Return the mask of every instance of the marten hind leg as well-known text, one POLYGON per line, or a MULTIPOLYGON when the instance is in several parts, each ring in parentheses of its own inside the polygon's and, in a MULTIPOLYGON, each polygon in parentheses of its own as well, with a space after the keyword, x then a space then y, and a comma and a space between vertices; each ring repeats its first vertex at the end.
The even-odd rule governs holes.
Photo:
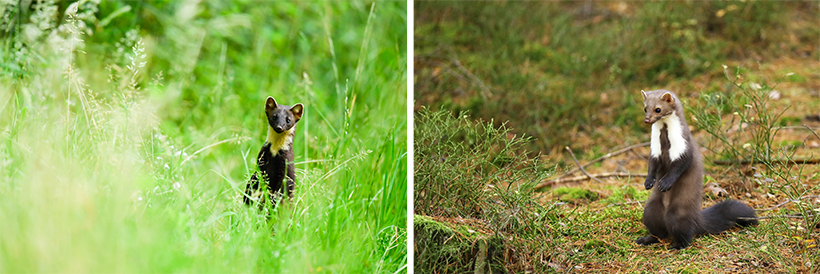
POLYGON ((244 204, 251 205, 254 201, 260 197, 259 192, 259 180, 256 174, 257 173, 253 173, 250 178, 245 190, 244 195, 242 195, 244 204))
POLYGON ((673 250, 677 250, 687 248, 694 237, 696 228, 698 225, 695 218, 691 216, 682 214, 684 212, 669 212, 672 213, 667 218, 667 226, 669 229, 669 233, 675 243, 668 249, 673 250))
POLYGON ((646 236, 637 238, 635 242, 640 245, 649 245, 654 244, 659 242, 659 238, 653 235, 650 235, 646 236))
POLYGON ((295 187, 295 167, 293 163, 292 154, 288 160, 292 163, 287 165, 286 187, 286 194, 289 199, 293 199, 293 194, 295 187))
POLYGON ((661 199, 653 199, 651 197, 646 206, 643 215, 643 221, 650 235, 636 239, 636 243, 640 245, 648 245, 657 243, 668 235, 666 223, 664 220, 664 208, 661 199))

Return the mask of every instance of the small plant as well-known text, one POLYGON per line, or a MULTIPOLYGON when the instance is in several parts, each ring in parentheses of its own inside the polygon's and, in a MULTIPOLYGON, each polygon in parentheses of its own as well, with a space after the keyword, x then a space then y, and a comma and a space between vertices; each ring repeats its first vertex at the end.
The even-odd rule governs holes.
POLYGON ((776 86, 780 81, 771 86, 764 82, 760 84, 746 82, 741 74, 741 68, 737 68, 732 80, 727 69, 724 70, 725 77, 731 82, 731 89, 724 93, 714 93, 701 95, 701 100, 703 105, 702 109, 692 111, 695 124, 715 138, 719 142, 706 145, 708 149, 732 161, 771 164, 775 159, 773 152, 774 137, 780 129, 778 121, 786 109, 779 111, 773 109, 769 103, 776 86), (729 113, 733 114, 729 120, 724 116, 729 113), (736 94, 735 89, 741 93, 736 94))
POLYGON ((490 123, 476 123, 469 120, 465 114, 455 117, 448 111, 434 111, 424 108, 416 114, 415 150, 415 190, 416 213, 436 216, 484 218, 493 211, 496 204, 512 198, 504 195, 517 192, 519 196, 529 197, 532 189, 526 186, 538 182, 548 175, 535 159, 531 159, 518 151, 531 139, 526 137, 509 136, 510 130, 504 126, 497 128, 490 123))
POLYGON ((762 164, 766 169, 755 171, 752 177, 754 182, 767 189, 769 193, 782 193, 792 201, 807 224, 814 224, 819 222, 816 205, 803 202, 799 199, 817 190, 820 186, 811 186, 804 182, 803 170, 804 165, 795 160, 795 148, 787 144, 776 147, 775 137, 781 128, 781 118, 786 109, 777 110, 769 103, 777 92, 775 88, 784 78, 792 75, 792 73, 787 74, 771 85, 765 82, 759 83, 752 83, 745 79, 739 67, 735 71, 733 80, 727 68, 724 64, 724 74, 731 83, 731 89, 724 93, 705 94, 701 96, 702 107, 691 112, 696 125, 711 135, 715 139, 705 145, 706 148, 729 160, 732 165, 751 164, 762 164), (739 90, 739 94, 734 93, 733 90, 739 90))

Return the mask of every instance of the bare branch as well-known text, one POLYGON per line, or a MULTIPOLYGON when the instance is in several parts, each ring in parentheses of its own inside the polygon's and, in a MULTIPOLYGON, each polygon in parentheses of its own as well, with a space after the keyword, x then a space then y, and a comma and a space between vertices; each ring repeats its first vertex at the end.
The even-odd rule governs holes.
POLYGON ((587 175, 585 175, 566 178, 561 178, 541 183, 534 188, 537 190, 541 189, 560 183, 575 182, 589 179, 590 177, 595 178, 600 178, 623 177, 647 177, 647 173, 642 173, 616 172, 611 172, 609 173, 591 174, 589 178, 587 175))
POLYGON ((778 205, 766 209, 756 210, 759 211, 770 211, 785 205, 791 202, 795 202, 795 201, 804 199, 809 198, 816 198, 820 197, 820 195, 810 195, 806 196, 800 197, 799 198, 791 200, 788 200, 778 204, 778 205))
MULTIPOLYGON (((814 158, 799 158, 795 159, 773 159, 773 162, 784 162, 788 164, 820 164, 820 159, 814 158)), ((732 165, 736 164, 747 165, 754 163, 762 163, 759 161, 754 161, 751 159, 745 159, 741 160, 713 160, 712 163, 716 165, 732 165)))
POLYGON ((572 158, 581 171, 590 179, 594 179, 596 181, 600 183, 604 183, 598 179, 591 176, 586 171, 580 164, 572 151, 569 146, 566 146, 565 148, 570 154, 572 158))
MULTIPOLYGON (((585 168, 597 162, 608 159, 626 152, 631 151, 636 148, 641 147, 649 146, 650 142, 645 142, 647 143, 642 143, 634 145, 629 146, 613 152, 607 153, 607 154, 589 162, 580 167, 585 168)), ((558 177, 563 177, 581 170, 580 168, 576 168, 569 171, 558 177)))
POLYGON ((619 203, 615 203, 607 205, 607 207, 617 206, 633 204, 638 204, 646 202, 646 200, 641 200, 643 201, 634 201, 619 203))
POLYGON ((814 135, 815 136, 819 139, 820 139, 820 135, 817 134, 817 132, 815 132, 812 128, 807 125, 804 124, 803 126, 807 129, 811 131, 814 135))
POLYGON ((798 215, 769 215, 771 216, 767 216, 749 217, 739 217, 736 219, 745 220, 757 220, 764 219, 783 218, 802 218, 806 217, 811 218, 816 216, 812 215, 808 215, 806 216, 798 215))

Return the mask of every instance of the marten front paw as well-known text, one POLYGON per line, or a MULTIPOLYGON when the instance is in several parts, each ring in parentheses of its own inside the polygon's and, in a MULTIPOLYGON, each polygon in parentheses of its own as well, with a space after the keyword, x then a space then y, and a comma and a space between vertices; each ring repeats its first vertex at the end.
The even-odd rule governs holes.
POLYGON ((665 192, 672 188, 674 181, 669 179, 670 178, 663 178, 660 182, 658 188, 661 192, 665 192))
POLYGON ((645 185, 646 190, 647 190, 651 189, 654 185, 655 181, 654 178, 647 178, 644 185, 645 185))

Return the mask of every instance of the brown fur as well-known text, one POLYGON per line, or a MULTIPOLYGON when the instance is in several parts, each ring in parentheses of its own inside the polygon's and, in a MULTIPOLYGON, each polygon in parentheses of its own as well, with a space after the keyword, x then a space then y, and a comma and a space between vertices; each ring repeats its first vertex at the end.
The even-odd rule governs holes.
POLYGON ((643 221, 650 235, 636 239, 636 243, 643 245, 653 244, 666 237, 672 237, 674 242, 670 249, 680 249, 688 247, 694 235, 708 233, 717 234, 738 224, 743 225, 756 224, 756 220, 748 221, 738 220, 738 217, 754 217, 754 210, 746 205, 732 200, 722 202, 701 212, 701 207, 703 191, 702 180, 704 173, 700 149, 691 134, 686 123, 682 105, 674 93, 664 90, 643 92, 646 116, 644 122, 653 125, 653 138, 659 138, 652 142, 651 148, 653 152, 650 158, 648 176, 645 182, 646 189, 650 189, 657 184, 646 204, 643 216, 643 221))

